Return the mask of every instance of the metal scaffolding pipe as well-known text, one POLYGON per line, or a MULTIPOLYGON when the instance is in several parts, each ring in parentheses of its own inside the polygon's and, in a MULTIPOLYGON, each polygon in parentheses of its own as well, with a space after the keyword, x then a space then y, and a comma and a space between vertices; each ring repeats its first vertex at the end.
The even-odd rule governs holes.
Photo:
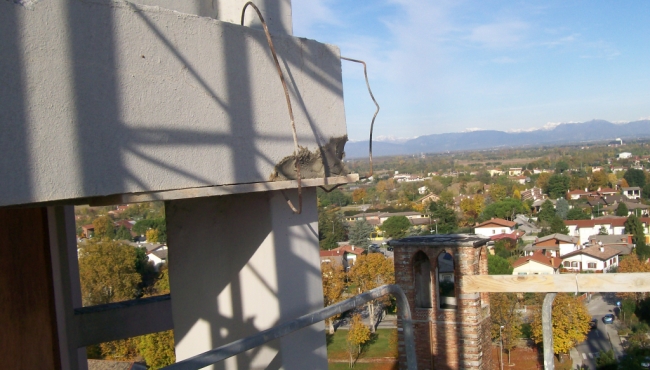
POLYGON ((542 308, 542 320, 543 342, 544 366, 544 370, 554 370, 554 360, 553 339, 552 316, 552 305, 557 293, 547 293, 543 301, 542 308))
POLYGON ((241 339, 165 367, 166 370, 193 370, 202 368, 262 345, 268 342, 319 322, 336 315, 365 304, 370 301, 389 294, 397 298, 398 312, 402 320, 404 339, 408 370, 417 370, 413 327, 410 308, 405 295, 401 288, 396 285, 384 285, 338 303, 324 308, 246 338, 241 339))

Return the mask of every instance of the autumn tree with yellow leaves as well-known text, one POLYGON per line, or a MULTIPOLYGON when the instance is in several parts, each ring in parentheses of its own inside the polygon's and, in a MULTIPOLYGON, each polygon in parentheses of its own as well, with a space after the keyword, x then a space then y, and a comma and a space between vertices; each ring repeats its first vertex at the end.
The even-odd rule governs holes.
MULTIPOLYGON (((573 295, 565 293, 558 293, 553 302, 552 313, 553 350, 555 354, 559 354, 568 353, 570 349, 579 343, 585 340, 590 329, 590 324, 591 316, 583 302, 573 295)), ((534 311, 531 327, 532 331, 532 337, 536 343, 542 343, 543 339, 541 305, 534 311)))
MULTIPOLYGON (((343 298, 343 293, 345 289, 345 273, 341 264, 329 263, 321 263, 322 282, 324 302, 325 308, 341 301, 343 298)), ((334 334, 334 327, 333 322, 341 315, 336 315, 326 319, 325 322, 328 328, 329 334, 334 334)))
MULTIPOLYGON (((356 262, 350 270, 349 275, 350 280, 359 288, 359 294, 386 284, 394 284, 395 280, 395 276, 393 260, 386 258, 382 253, 373 253, 358 257, 356 262)), ((381 305, 387 298, 369 301, 367 304, 370 322, 370 329, 373 334, 375 331, 376 311, 377 300, 381 305)))
POLYGON ((473 226, 479 216, 482 212, 484 208, 485 201, 483 195, 477 194, 472 197, 467 197, 462 199, 460 203, 460 207, 463 214, 463 221, 464 225, 468 225, 473 226))
POLYGON ((346 340, 346 348, 349 355, 349 365, 351 369, 354 365, 355 354, 357 357, 361 352, 361 345, 370 340, 371 336, 370 330, 362 321, 361 315, 357 314, 354 314, 351 319, 350 326, 346 340))
MULTIPOLYGON (((650 264, 647 263, 639 259, 636 253, 632 253, 620 259, 618 268, 618 272, 621 273, 646 272, 650 272, 650 264)), ((634 300, 637 304, 643 299, 647 296, 647 293, 641 292, 628 292, 626 293, 617 293, 617 296, 623 299, 629 298, 634 300)))
POLYGON ((516 294, 512 293, 492 293, 490 296, 490 313, 492 321, 491 334, 493 340, 503 340, 503 349, 508 350, 508 363, 510 363, 510 355, 511 349, 515 347, 518 339, 521 335, 521 328, 523 320, 520 312, 516 310, 518 301, 516 294), (503 329, 499 330, 502 325, 503 329))

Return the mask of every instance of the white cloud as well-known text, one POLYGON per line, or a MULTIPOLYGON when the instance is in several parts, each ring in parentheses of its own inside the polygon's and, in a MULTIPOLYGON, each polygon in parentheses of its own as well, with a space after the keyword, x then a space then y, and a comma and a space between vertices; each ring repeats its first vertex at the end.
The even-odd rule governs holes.
POLYGON ((331 0, 301 0, 299 1, 293 1, 291 5, 292 7, 292 13, 301 15, 298 17, 293 17, 294 28, 306 33, 308 33, 314 26, 323 24, 328 25, 340 25, 338 18, 332 10, 330 6, 331 0))
POLYGON ((500 49, 518 47, 525 38, 529 27, 527 23, 520 21, 509 21, 482 25, 473 28, 467 39, 468 40, 479 45, 479 46, 491 49, 500 49))

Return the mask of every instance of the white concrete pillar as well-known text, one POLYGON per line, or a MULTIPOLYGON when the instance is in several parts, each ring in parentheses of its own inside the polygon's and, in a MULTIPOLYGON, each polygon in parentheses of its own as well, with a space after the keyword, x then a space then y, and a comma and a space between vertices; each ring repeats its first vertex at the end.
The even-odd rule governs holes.
MULTIPOLYGON (((293 214, 287 205, 282 193, 278 191, 172 201, 166 202, 166 214, 168 231, 170 280, 177 360, 181 360, 261 331, 323 307, 317 224, 316 188, 303 189, 303 212, 299 215, 293 214)), ((325 335, 323 322, 251 351, 229 359, 212 368, 219 369, 319 369, 327 368, 325 335)), ((297 190, 285 191, 297 204, 297 190)))

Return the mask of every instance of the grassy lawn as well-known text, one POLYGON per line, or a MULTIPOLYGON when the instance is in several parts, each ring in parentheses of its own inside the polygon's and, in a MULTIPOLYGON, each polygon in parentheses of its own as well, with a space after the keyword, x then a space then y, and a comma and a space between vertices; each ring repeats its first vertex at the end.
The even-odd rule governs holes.
MULTIPOLYGON (((395 357, 396 349, 390 343, 390 336, 392 332, 396 332, 396 329, 378 329, 375 334, 374 338, 362 348, 362 352, 359 358, 395 357)), ((346 337, 349 331, 345 330, 339 330, 333 335, 327 335, 327 344, 328 358, 333 359, 348 359, 348 354, 346 350, 346 337)))

